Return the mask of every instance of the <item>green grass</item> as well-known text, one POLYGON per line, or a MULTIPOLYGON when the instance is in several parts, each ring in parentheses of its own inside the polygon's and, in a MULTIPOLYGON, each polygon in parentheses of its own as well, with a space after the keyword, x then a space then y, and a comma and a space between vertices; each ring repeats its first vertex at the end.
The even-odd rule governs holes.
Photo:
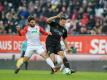
POLYGON ((26 70, 21 70, 18 74, 14 74, 14 71, 12 70, 0 70, 0 80, 107 80, 107 72, 77 72, 71 75, 65 75, 61 73, 60 72, 53 75, 49 74, 51 72, 47 71, 43 71, 31 70, 24 71, 26 70))

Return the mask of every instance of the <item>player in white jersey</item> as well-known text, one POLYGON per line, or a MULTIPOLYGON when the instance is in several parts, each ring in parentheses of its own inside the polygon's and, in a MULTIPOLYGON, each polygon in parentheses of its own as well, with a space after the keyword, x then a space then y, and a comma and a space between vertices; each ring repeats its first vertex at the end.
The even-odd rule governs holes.
POLYGON ((34 18, 35 17, 30 16, 29 18, 28 16, 28 25, 23 28, 25 29, 20 30, 19 26, 18 28, 17 26, 17 30, 19 34, 20 35, 24 36, 25 34, 27 42, 27 47, 24 57, 17 60, 16 67, 17 67, 15 71, 16 75, 18 73, 23 63, 29 60, 30 57, 35 53, 36 53, 43 57, 49 66, 51 66, 51 67, 54 71, 55 73, 58 69, 58 68, 54 66, 54 64, 50 58, 49 57, 47 53, 46 52, 45 48, 41 45, 40 40, 40 33, 42 33, 46 35, 51 35, 50 31, 49 33, 48 33, 43 30, 36 22, 34 18))

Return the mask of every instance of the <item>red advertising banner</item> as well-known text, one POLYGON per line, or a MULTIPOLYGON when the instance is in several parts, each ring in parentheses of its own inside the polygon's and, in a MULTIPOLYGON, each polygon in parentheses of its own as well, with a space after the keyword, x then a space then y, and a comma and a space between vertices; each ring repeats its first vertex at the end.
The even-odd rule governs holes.
POLYGON ((18 53, 19 52, 21 44, 24 40, 24 37, 19 36, 15 35, 17 36, 4 35, 2 36, 0 36, 0 53, 11 53, 9 52, 13 53, 11 52, 18 53))
POLYGON ((81 54, 107 54, 107 36, 69 36, 67 39, 69 44, 73 45, 77 48, 77 52, 81 54))
MULTIPOLYGON (((77 53, 80 54, 107 54, 107 36, 69 36, 67 39, 69 45, 72 45, 76 47, 77 49, 77 53)), ((20 48, 21 44, 25 39, 23 36, 11 35, 13 36, 9 35, 1 35, 0 38, 0 53, 11 53, 9 52, 13 53, 11 52, 15 53, 19 53, 20 48)), ((41 41, 44 45, 45 43, 46 36, 41 36, 41 41)))

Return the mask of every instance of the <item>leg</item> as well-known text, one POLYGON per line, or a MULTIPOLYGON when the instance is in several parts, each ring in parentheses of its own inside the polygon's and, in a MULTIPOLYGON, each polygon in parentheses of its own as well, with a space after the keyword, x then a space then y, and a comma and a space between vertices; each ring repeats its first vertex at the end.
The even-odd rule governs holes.
POLYGON ((48 65, 52 67, 52 68, 56 68, 55 67, 53 62, 46 52, 43 52, 39 55, 42 56, 44 58, 48 65))
POLYGON ((64 55, 64 52, 63 51, 59 51, 58 54, 62 57, 64 65, 66 68, 70 68, 70 67, 69 63, 67 59, 64 55))
POLYGON ((67 68, 71 68, 70 67, 69 63, 66 57, 65 56, 64 52, 61 48, 61 45, 60 44, 56 46, 56 51, 59 56, 60 54, 61 59, 62 58, 64 66, 67 68))
POLYGON ((61 68, 57 66, 56 68, 53 62, 50 57, 45 55, 47 53, 43 53, 42 55, 41 53, 42 58, 43 56, 46 61, 48 65, 50 65, 53 70, 53 73, 57 72, 57 71, 61 68))
MULTIPOLYGON (((53 61, 53 62, 55 66, 56 62, 55 53, 54 54, 55 50, 53 49, 56 49, 52 46, 47 46, 48 54, 52 61, 53 61)), ((51 74, 54 74, 54 71, 51 67, 51 74)), ((58 66, 57 65, 57 67, 58 67, 58 66)))
POLYGON ((63 63, 65 67, 65 68, 69 68, 71 70, 71 74, 76 72, 74 71, 76 70, 71 69, 70 66, 70 65, 66 57, 66 53, 65 55, 64 51, 60 51, 59 53, 58 51, 59 56, 60 54, 63 60, 63 63))
MULTIPOLYGON (((55 56, 53 52, 52 54, 51 52, 50 57, 54 64, 55 64, 55 56)), ((54 74, 54 71, 51 67, 51 74, 54 74)))
POLYGON ((28 57, 24 57, 19 59, 18 58, 16 65, 17 69, 16 67, 15 74, 17 74, 18 73, 20 69, 24 62, 26 62, 30 59, 28 57))
POLYGON ((32 56, 33 52, 34 51, 30 48, 27 48, 26 52, 25 53, 24 57, 21 58, 17 60, 16 64, 16 68, 15 73, 17 74, 19 71, 24 62, 28 62, 29 58, 32 56))
POLYGON ((55 55, 55 59, 57 63, 57 64, 61 65, 60 70, 61 72, 63 70, 64 66, 63 61, 60 55, 55 55))
POLYGON ((25 69, 28 70, 28 61, 26 61, 25 64, 25 69))
POLYGON ((50 56, 51 60, 55 63, 55 57, 54 53, 51 53, 50 56))
POLYGON ((46 51, 43 47, 44 46, 39 46, 37 50, 37 53, 44 58, 46 62, 54 71, 55 72, 59 69, 57 68, 56 68, 53 62, 50 57, 49 57, 47 52, 46 51))
MULTIPOLYGON (((23 63, 25 64, 25 70, 29 69, 28 68, 28 61, 27 61, 23 63)), ((23 58, 25 54, 25 53, 24 49, 21 53, 21 58, 23 58)))

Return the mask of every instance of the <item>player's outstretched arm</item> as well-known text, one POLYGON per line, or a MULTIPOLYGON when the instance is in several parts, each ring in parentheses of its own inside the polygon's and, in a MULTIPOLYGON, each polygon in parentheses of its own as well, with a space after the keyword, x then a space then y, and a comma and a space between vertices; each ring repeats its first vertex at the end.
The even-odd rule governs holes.
POLYGON ((56 19, 61 17, 63 13, 61 11, 58 15, 51 17, 47 19, 47 23, 51 23, 52 20, 56 19))
POLYGON ((24 29, 21 30, 20 27, 16 27, 17 31, 20 36, 24 36, 26 33, 28 29, 27 25, 26 27, 25 25, 24 29))
POLYGON ((20 26, 16 26, 16 29, 19 35, 21 35, 20 32, 21 28, 20 30, 20 26))
POLYGON ((40 32, 44 35, 52 35, 52 33, 50 32, 46 32, 41 26, 40 28, 40 32))

